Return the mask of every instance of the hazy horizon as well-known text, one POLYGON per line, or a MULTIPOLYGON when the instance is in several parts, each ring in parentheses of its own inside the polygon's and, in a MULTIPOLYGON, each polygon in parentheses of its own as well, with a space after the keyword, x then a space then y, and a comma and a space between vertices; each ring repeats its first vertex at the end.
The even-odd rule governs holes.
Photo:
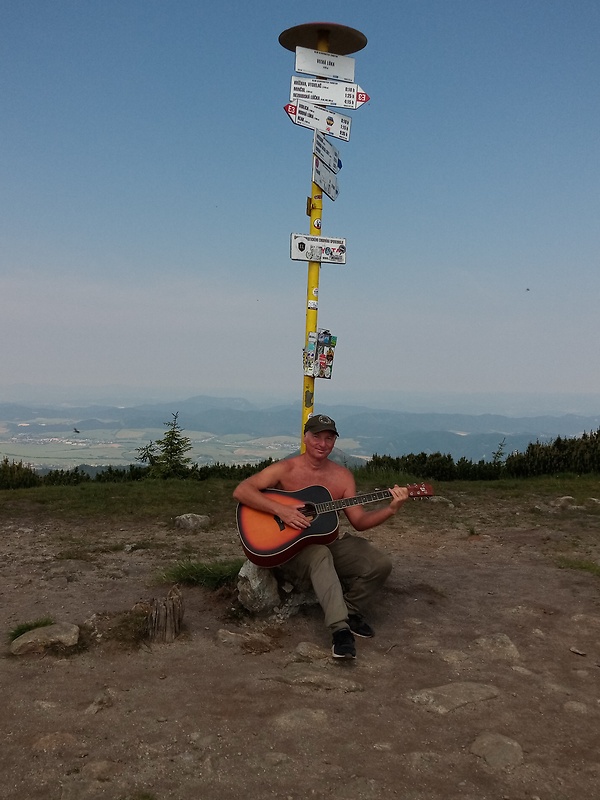
MULTIPOLYGON (((505 416, 559 416, 569 414, 594 417, 600 413, 600 394, 552 393, 403 392, 377 391, 336 392, 330 390, 326 400, 317 398, 315 410, 322 406, 360 405, 368 408, 420 413, 497 414, 505 416)), ((287 392, 276 396, 270 393, 231 388, 217 391, 201 387, 136 387, 123 385, 91 386, 71 386, 14 384, 0 387, 0 403, 41 404, 70 406, 103 404, 117 406, 128 406, 170 402, 177 403, 196 396, 223 398, 241 398, 258 407, 297 404, 300 412, 300 393, 287 392)))

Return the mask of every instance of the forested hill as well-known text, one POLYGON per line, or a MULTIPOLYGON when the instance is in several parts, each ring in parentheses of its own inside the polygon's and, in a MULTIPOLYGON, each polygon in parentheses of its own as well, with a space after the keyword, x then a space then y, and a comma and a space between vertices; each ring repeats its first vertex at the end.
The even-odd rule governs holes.
MULTIPOLYGON (((503 441, 504 452, 523 451, 531 441, 547 442, 557 437, 572 437, 600 429, 600 415, 589 417, 575 415, 516 417, 488 414, 477 415, 434 413, 413 413, 356 406, 337 405, 317 407, 317 412, 330 414, 336 421, 342 441, 352 440, 352 453, 368 456, 376 453, 397 456, 409 453, 430 452, 450 453, 454 458, 489 459, 503 441)), ((18 435, 26 428, 31 435, 53 432, 59 435, 75 429, 80 430, 160 429, 177 412, 181 427, 187 431, 201 431, 216 436, 236 435, 250 437, 299 436, 300 410, 296 405, 259 407, 242 398, 221 398, 197 396, 183 400, 126 407, 98 405, 72 407, 0 403, 0 422, 8 434, 18 435)))

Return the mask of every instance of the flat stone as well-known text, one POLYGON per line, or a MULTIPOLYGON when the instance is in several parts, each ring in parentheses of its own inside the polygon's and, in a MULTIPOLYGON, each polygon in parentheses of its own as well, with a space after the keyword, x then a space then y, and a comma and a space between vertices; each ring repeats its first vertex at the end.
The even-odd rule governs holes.
POLYGON ((294 686, 302 686, 325 690, 339 690, 348 693, 364 691, 363 686, 359 683, 327 669, 305 669, 307 665, 297 664, 291 664, 284 672, 268 676, 267 679, 294 686))
POLYGON ((425 706, 438 713, 443 714, 465 705, 481 702, 495 697, 500 694, 498 689, 489 685, 470 682, 456 682, 433 688, 408 692, 407 697, 414 702, 425 706))
POLYGON ((517 648, 506 634, 500 633, 482 637, 475 640, 475 644, 489 656, 497 660, 515 661, 520 659, 520 654, 517 648))
POLYGON ((517 766, 523 761, 523 752, 521 746, 515 741, 498 733, 486 732, 477 737, 471 747, 471 752, 476 755, 483 758, 489 766, 498 769, 504 769, 517 766))

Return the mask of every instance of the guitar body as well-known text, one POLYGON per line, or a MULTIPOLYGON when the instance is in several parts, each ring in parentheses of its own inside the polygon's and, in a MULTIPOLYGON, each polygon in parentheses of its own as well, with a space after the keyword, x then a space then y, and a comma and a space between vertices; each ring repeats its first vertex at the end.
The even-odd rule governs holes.
POLYGON ((237 524, 243 550, 250 561, 260 567, 271 568, 282 564, 294 557, 301 549, 309 544, 331 544, 337 537, 339 521, 337 511, 315 514, 313 504, 332 502, 332 497, 328 490, 321 486, 312 486, 295 492, 288 492, 272 489, 262 493, 281 503, 296 506, 300 502, 305 504, 303 511, 312 521, 308 528, 300 530, 286 526, 279 517, 239 504, 237 510, 237 524))

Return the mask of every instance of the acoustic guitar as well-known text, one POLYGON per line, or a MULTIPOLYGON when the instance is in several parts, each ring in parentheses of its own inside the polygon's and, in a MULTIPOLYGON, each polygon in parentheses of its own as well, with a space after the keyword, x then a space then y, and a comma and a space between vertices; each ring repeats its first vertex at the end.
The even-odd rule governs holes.
MULTIPOLYGON (((337 538, 339 521, 337 512, 347 507, 367 504, 390 498, 392 494, 388 488, 334 501, 329 491, 323 486, 316 485, 292 492, 273 489, 266 490, 262 493, 281 504, 296 506, 300 500, 304 505, 299 509, 311 522, 308 528, 299 530, 286 525, 278 515, 257 510, 242 504, 238 505, 236 515, 238 531, 243 549, 248 559, 257 566, 269 568, 279 566, 292 558, 304 547, 310 544, 330 544, 337 538)), ((432 496, 434 492, 430 485, 422 483, 408 485, 409 497, 416 500, 432 496)))

